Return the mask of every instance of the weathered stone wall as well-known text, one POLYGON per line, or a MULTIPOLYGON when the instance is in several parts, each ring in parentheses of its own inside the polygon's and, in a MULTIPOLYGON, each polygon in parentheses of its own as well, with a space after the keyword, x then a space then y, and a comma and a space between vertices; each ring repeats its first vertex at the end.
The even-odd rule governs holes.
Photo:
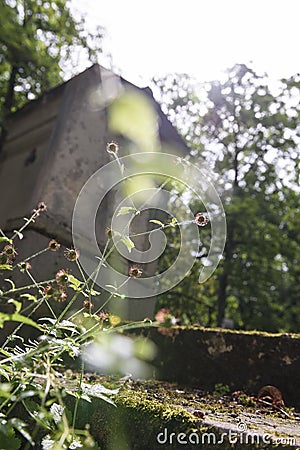
MULTIPOLYGON (((18 253, 21 257, 26 257, 46 247, 50 238, 54 238, 67 247, 72 246, 72 214, 78 195, 85 183, 95 171, 107 164, 113 157, 106 152, 106 144, 115 138, 108 125, 107 105, 120 92, 125 89, 137 90, 148 98, 157 114, 158 136, 163 143, 176 148, 176 139, 181 151, 186 151, 185 146, 154 100, 149 89, 139 89, 99 65, 95 65, 81 74, 25 106, 9 118, 7 139, 3 149, 0 164, 0 188, 1 192, 0 213, 0 228, 8 233, 19 228, 37 205, 39 201, 44 201, 49 209, 26 231, 23 241, 17 239, 16 245, 18 253)), ((113 310, 120 313, 124 319, 136 320, 153 316, 155 299, 151 298, 145 299, 114 300, 113 310)), ((33 262, 32 274, 39 281, 51 278, 58 268, 67 267, 61 251, 55 254, 46 254, 33 262)), ((96 218, 95 229, 100 248, 104 246, 106 239, 105 232, 115 208, 115 192, 113 191, 105 198, 96 218)), ((149 219, 146 214, 135 223, 144 232, 149 219)), ((122 273, 127 274, 129 263, 124 257, 120 262, 122 273)), ((14 279, 18 286, 25 281, 23 275, 14 273, 14 279)), ((147 265, 148 275, 154 274, 156 261, 147 265)), ((74 275, 78 273, 74 264, 72 268, 74 275)), ((94 219, 86 216, 86 221, 94 219)), ((147 242, 143 242, 142 246, 148 246, 147 242)), ((92 250, 91 257, 96 258, 92 250)), ((126 153, 126 147, 121 151, 126 153)))
POLYGON ((187 328, 179 327, 167 330, 171 333, 167 337, 154 328, 149 330, 149 336, 157 345, 158 354, 155 361, 155 376, 162 380, 174 381, 206 390, 213 390, 216 383, 230 386, 231 391, 244 390, 250 394, 257 394, 260 388, 266 385, 274 385, 281 391, 287 406, 295 406, 300 407, 300 386, 299 382, 300 364, 300 335, 284 334, 272 334, 256 332, 240 332, 198 328, 194 327, 187 328))

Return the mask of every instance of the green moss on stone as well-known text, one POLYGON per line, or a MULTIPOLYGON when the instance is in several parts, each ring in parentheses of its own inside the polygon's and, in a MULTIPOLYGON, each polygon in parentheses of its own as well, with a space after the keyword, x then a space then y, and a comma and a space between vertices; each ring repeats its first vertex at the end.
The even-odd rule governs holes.
MULTIPOLYGON (((201 438, 205 433, 208 440, 208 433, 213 433, 217 442, 221 440, 222 432, 227 432, 230 425, 232 431, 236 431, 237 420, 232 418, 243 414, 247 415, 255 413, 256 406, 251 408, 240 405, 232 405, 228 398, 223 398, 180 386, 175 384, 155 381, 130 382, 121 387, 119 394, 115 398, 116 408, 98 399, 93 399, 91 404, 81 401, 79 405, 77 427, 83 427, 89 422, 92 434, 103 450, 127 450, 188 449, 200 448, 205 449, 217 448, 222 449, 233 448, 228 439, 217 445, 206 441, 201 445, 196 446, 192 443, 182 444, 178 443, 175 438, 181 433, 191 437, 194 432, 201 438), (167 430, 168 441, 162 445, 157 440, 157 436, 167 430), (199 411, 203 413, 203 417, 199 417, 199 411)), ((251 441, 248 445, 238 442, 233 446, 237 449, 245 449, 264 448, 263 444, 255 445, 251 441)), ((253 423, 249 423, 248 427, 249 431, 260 433, 267 433, 271 430, 265 430, 253 423)), ((268 415, 268 421, 272 420, 279 426, 275 429, 280 430, 281 419, 268 415)), ((265 448, 287 448, 284 446, 277 446, 269 444, 265 448)), ((288 435, 281 430, 281 435, 287 439, 288 435)), ((290 427, 295 426, 295 422, 291 421, 290 427)), ((103 379, 99 378, 98 382, 103 383, 103 379)))

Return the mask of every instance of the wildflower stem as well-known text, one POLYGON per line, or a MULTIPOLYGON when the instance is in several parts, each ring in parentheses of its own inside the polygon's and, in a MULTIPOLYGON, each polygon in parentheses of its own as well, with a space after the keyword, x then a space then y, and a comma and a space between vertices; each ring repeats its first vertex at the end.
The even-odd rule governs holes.
MULTIPOLYGON (((70 303, 75 301, 73 299, 76 295, 76 299, 77 297, 88 284, 90 280, 94 280, 91 286, 90 291, 92 290, 94 286, 99 272, 104 262, 108 257, 111 253, 115 247, 115 245, 112 246, 112 247, 107 254, 105 254, 107 250, 109 244, 109 240, 108 240, 105 245, 105 246, 102 257, 93 273, 90 275, 88 279, 86 279, 80 291, 75 293, 73 298, 71 299, 70 303)), ((68 310, 70 306, 68 304, 65 309, 62 313, 60 317, 59 316, 58 321, 61 320, 61 319, 68 310)), ((71 320, 81 311, 78 311, 71 315, 69 319, 71 320)))
MULTIPOLYGON (((11 402, 11 398, 15 396, 18 391, 18 389, 19 391, 21 387, 19 384, 10 395, 8 398, 6 398, 0 406, 0 410, 2 410, 3 407, 7 405, 6 404, 11 402)), ((10 412, 11 408, 10 408, 7 413, 7 416, 10 412)), ((14 406, 16 405, 11 405, 14 406)))
POLYGON ((3 231, 4 230, 0 229, 0 233, 2 237, 7 238, 7 237, 3 231))
POLYGON ((49 250, 48 246, 47 248, 41 250, 30 256, 18 263, 14 266, 11 268, 13 269, 20 265, 20 264, 25 263, 42 254, 49 250))
POLYGON ((11 289, 5 292, 1 297, 3 296, 3 297, 8 295, 12 293, 18 292, 24 290, 28 290, 37 286, 37 285, 40 286, 47 284, 46 285, 55 281, 55 279, 52 279, 41 282, 35 282, 35 284, 19 287, 20 288, 11 289))
MULTIPOLYGON (((7 337, 5 341, 1 346, 0 348, 3 350, 10 340, 10 336, 13 334, 16 334, 21 328, 24 324, 25 323, 20 323, 14 330, 11 334, 11 335, 7 337)), ((39 302, 27 316, 29 319, 34 313, 41 305, 44 299, 42 298, 39 302)), ((33 306, 31 305, 28 306, 28 307, 23 310, 22 311, 23 314, 31 307, 33 306)))
POLYGON ((113 294, 112 292, 106 301, 105 301, 103 305, 102 304, 100 308, 98 308, 98 310, 94 313, 97 314, 108 304, 108 303, 114 296, 118 291, 120 289, 128 282, 129 278, 128 278, 117 288, 116 289, 116 290, 113 294))
POLYGON ((55 319, 56 319, 56 316, 49 303, 46 298, 44 298, 43 292, 41 290, 38 284, 32 275, 27 269, 26 272, 29 277, 33 282, 35 287, 37 288, 40 295, 42 295, 50 311, 55 319))
POLYGON ((134 237, 141 236, 149 234, 153 231, 162 230, 169 228, 173 228, 176 226, 186 225, 192 223, 194 223, 194 220, 185 220, 187 221, 178 222, 175 224, 167 224, 154 229, 155 230, 149 230, 144 232, 132 234, 129 235, 130 238, 134 237))
POLYGON ((76 422, 77 415, 79 402, 80 399, 80 394, 82 390, 81 385, 82 387, 82 382, 84 370, 84 361, 82 360, 81 366, 80 377, 78 385, 78 389, 77 393, 79 394, 77 397, 76 395, 76 399, 74 407, 73 418, 72 425, 73 433, 74 433, 76 422))
MULTIPOLYGON (((95 329, 96 329, 99 327, 99 323, 97 323, 84 333, 82 334, 77 338, 75 338, 75 341, 81 341, 86 340, 89 336, 93 334, 95 329)), ((104 303, 95 313, 96 314, 97 314, 108 304, 110 300, 114 297, 115 293, 111 293, 107 300, 104 303)), ((129 278, 128 277, 116 290, 116 292, 127 283, 129 278)))
POLYGON ((78 259, 76 259, 76 263, 80 273, 84 281, 85 282, 86 282, 86 278, 82 269, 81 265, 79 263, 78 259))
POLYGON ((14 233, 11 239, 12 240, 14 240, 16 236, 24 230, 30 223, 34 222, 37 217, 39 216, 40 210, 41 209, 39 209, 35 211, 29 219, 26 219, 25 223, 19 230, 14 233))

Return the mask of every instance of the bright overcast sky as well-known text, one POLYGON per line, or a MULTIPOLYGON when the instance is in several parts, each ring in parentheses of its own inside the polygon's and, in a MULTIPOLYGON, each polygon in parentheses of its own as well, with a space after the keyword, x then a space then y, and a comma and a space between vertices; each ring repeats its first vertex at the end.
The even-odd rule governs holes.
POLYGON ((140 0, 72 0, 73 6, 83 14, 91 28, 96 24, 103 25, 106 29, 105 50, 112 54, 113 62, 123 76, 134 83, 146 85, 151 77, 174 72, 187 73, 195 76, 201 81, 217 78, 221 71, 237 62, 248 63, 253 60, 253 67, 276 78, 287 76, 300 72, 300 0, 140 0))

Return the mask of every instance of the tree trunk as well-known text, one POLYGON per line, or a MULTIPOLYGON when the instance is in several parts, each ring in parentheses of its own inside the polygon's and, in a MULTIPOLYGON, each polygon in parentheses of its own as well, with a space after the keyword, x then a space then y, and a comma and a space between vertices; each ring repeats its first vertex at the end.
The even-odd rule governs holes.
POLYGON ((7 118, 11 111, 13 106, 14 98, 14 89, 16 80, 17 70, 17 66, 12 66, 7 90, 3 107, 3 111, 1 127, 0 142, 0 152, 1 154, 2 150, 5 140, 7 132, 6 127, 7 118))
POLYGON ((226 292, 228 279, 227 268, 225 265, 222 275, 220 276, 219 283, 219 291, 217 305, 217 326, 222 328, 222 324, 225 316, 226 302, 226 292))
MULTIPOLYGON (((234 239, 234 219, 228 221, 228 231, 227 240, 224 252, 224 268, 222 273, 219 278, 219 291, 217 303, 217 326, 221 328, 225 316, 227 297, 228 276, 230 272, 230 265, 232 258, 235 244, 234 239)), ((238 156, 240 150, 236 149, 233 162, 234 170, 235 174, 233 183, 232 200, 233 202, 238 194, 238 156)))

